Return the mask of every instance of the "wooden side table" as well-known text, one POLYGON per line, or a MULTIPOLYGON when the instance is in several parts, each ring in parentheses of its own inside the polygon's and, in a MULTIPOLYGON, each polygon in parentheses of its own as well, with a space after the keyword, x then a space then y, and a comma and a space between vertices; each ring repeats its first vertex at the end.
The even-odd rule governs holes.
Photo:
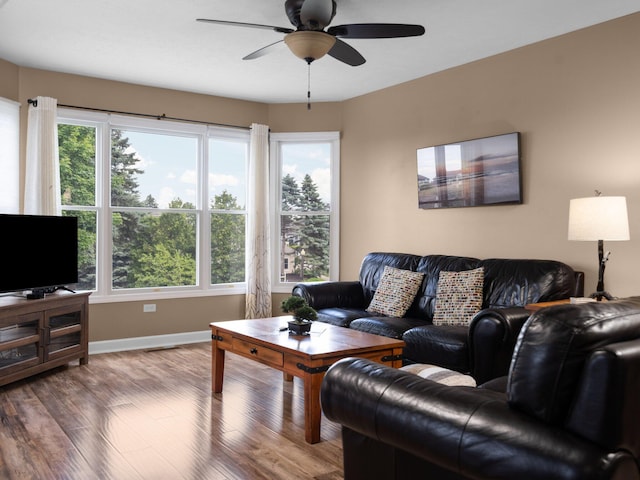
POLYGON ((570 299, 562 299, 560 300, 552 301, 527 304, 523 307, 527 310, 534 312, 544 308, 557 305, 568 304, 570 303, 570 299))

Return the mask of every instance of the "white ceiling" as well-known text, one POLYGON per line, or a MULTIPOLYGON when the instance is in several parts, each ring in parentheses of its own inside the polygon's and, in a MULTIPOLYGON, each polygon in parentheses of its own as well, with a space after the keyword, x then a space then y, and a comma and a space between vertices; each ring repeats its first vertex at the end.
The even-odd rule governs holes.
MULTIPOLYGON (((0 58, 22 66, 267 103, 307 102, 307 67, 305 62, 293 56, 283 42, 274 53, 252 60, 242 61, 245 55, 283 38, 283 34, 268 30, 199 23, 196 18, 207 18, 290 27, 284 8, 284 0, 0 0, 0 58)), ((427 28, 424 36, 399 39, 371 39, 345 40, 366 58, 364 66, 352 67, 327 56, 311 64, 311 94, 313 102, 344 100, 532 43, 639 11, 639 0, 336 0, 338 10, 331 26, 352 23, 417 23, 427 28)))

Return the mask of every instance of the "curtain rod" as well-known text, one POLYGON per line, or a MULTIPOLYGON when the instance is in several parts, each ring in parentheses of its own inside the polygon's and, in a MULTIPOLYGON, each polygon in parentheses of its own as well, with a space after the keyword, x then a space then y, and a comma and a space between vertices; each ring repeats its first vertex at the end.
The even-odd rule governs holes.
MULTIPOLYGON (((98 112, 115 114, 128 115, 149 118, 154 118, 158 120, 167 120, 185 122, 215 126, 238 128, 250 130, 250 127, 219 123, 187 119, 175 117, 170 117, 165 114, 158 115, 139 113, 96 108, 62 104, 58 104, 59 107, 95 111, 98 112)), ((37 108, 38 104, 37 99, 28 99, 27 102, 37 108)))

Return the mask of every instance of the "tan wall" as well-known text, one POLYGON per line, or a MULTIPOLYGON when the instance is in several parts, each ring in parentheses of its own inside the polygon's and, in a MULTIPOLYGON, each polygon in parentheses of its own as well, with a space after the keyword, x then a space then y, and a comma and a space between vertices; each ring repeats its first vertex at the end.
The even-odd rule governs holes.
POLYGON ((169 116, 194 120, 248 127, 253 123, 267 123, 269 106, 265 104, 158 88, 148 87, 126 83, 80 76, 26 68, 20 68, 20 97, 22 101, 39 95, 55 97, 59 104, 63 104, 111 110, 169 116))
MULTIPOLYGON (((19 98, 13 98, 22 102, 21 129, 26 133, 27 99, 40 95, 54 97, 62 104, 120 111, 158 115, 215 123, 248 127, 253 123, 268 124, 269 106, 265 104, 135 85, 124 83, 26 68, 19 68, 19 98)), ((207 330, 209 322, 239 318, 244 317, 244 295, 198 298, 90 304, 89 327, 89 341, 97 341, 207 330), (156 303, 156 313, 143 313, 143 303, 156 303)), ((21 148, 23 159, 26 139, 23 134, 21 148)), ((0 89, 5 85, 3 74, 0 89)))
POLYGON ((640 264, 640 63, 636 49, 640 43, 640 13, 473 63, 344 102, 342 147, 341 276, 345 279, 355 279, 363 255, 370 251, 456 254, 483 257, 522 257, 558 259, 587 272, 586 293, 594 292, 597 278, 597 242, 571 242, 567 240, 568 207, 570 198, 592 196, 595 188, 607 195, 627 195, 632 240, 627 242, 605 242, 605 248, 613 251, 604 276, 607 289, 617 296, 640 294, 635 268, 640 264), (417 208, 416 148, 504 133, 521 131, 524 184, 524 205, 429 210, 417 208))
POLYGON ((274 104, 269 106, 269 127, 272 132, 308 132, 339 131, 343 131, 342 116, 342 103, 317 103, 311 105, 311 110, 307 110, 307 104, 274 104))
POLYGON ((19 101, 18 95, 19 77, 19 68, 15 65, 9 62, 0 59, 0 96, 15 101, 19 101))
MULTIPOLYGON (((363 256, 369 251, 380 250, 423 254, 439 253, 485 257, 554 258, 587 272, 587 292, 596 289, 596 242, 569 242, 566 238, 569 198, 592 195, 595 188, 607 195, 627 195, 632 241, 604 243, 613 252, 606 273, 606 287, 619 297, 640 293, 633 270, 640 262, 638 213, 640 209, 640 65, 636 51, 640 41, 640 13, 340 103, 313 104, 309 112, 304 104, 268 105, 23 68, 0 61, 0 93, 26 105, 26 99, 38 95, 56 97, 59 103, 171 116, 245 126, 254 122, 268 124, 273 131, 341 131, 341 278, 355 279, 363 256), (522 132, 524 188, 524 205, 431 210, 417 208, 416 148, 513 131, 522 132)), ((90 341, 205 330, 210 321, 243 317, 244 295, 187 299, 156 300, 157 313, 142 313, 142 301, 90 305, 90 341)), ((274 295, 275 312, 284 295, 274 295)))
POLYGON ((207 330, 210 322, 244 318, 245 295, 202 297, 183 299, 161 299, 150 301, 90 304, 89 315, 89 329, 90 341, 118 339, 201 331, 207 330), (143 304, 156 304, 156 313, 143 313, 143 304))

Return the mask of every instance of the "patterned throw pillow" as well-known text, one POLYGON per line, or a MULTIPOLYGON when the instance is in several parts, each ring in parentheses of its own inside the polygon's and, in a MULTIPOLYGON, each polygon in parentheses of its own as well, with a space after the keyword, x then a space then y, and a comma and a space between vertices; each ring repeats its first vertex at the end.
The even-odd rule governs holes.
POLYGON ((396 317, 402 317, 410 307, 422 282, 424 274, 422 273, 385 266, 382 276, 377 289, 371 302, 367 309, 368 312, 381 314, 396 317))
POLYGON ((411 364, 401 367, 400 369, 417 375, 424 378, 449 386, 464 386, 477 387, 474 377, 459 372, 446 369, 438 366, 427 364, 411 364))
POLYGON ((484 269, 481 267, 476 269, 459 272, 453 272, 441 271, 439 276, 433 322, 434 325, 461 325, 468 326, 472 318, 482 308, 483 295, 484 269))

